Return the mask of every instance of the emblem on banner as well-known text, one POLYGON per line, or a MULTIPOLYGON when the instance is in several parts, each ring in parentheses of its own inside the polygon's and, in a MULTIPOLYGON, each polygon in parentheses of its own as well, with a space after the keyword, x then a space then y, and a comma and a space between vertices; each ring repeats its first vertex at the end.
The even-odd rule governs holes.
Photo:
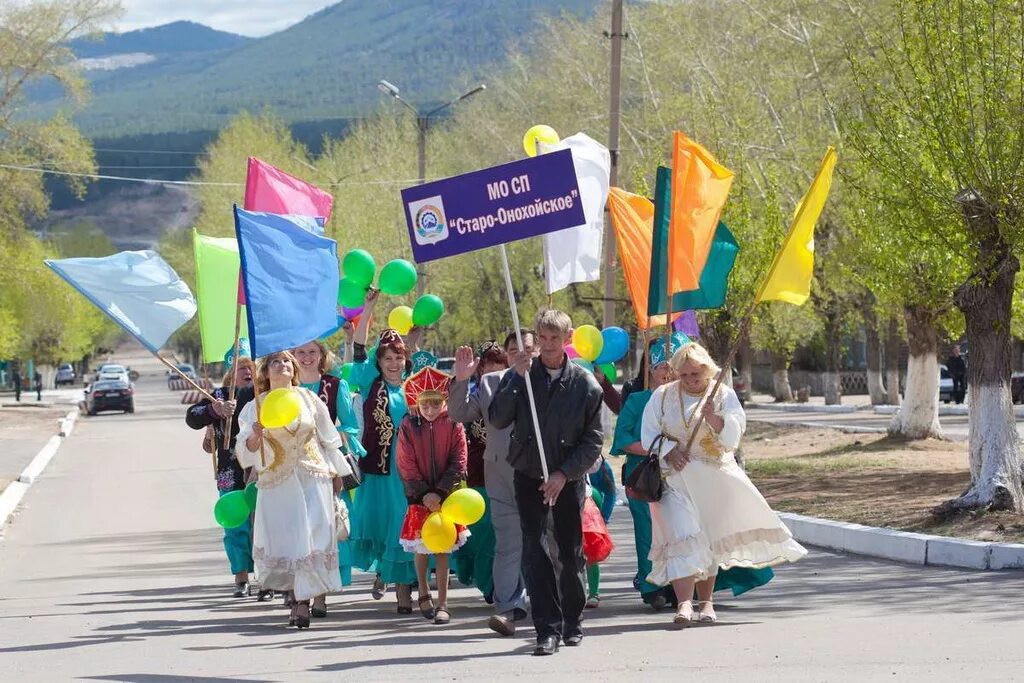
POLYGON ((449 235, 444 209, 443 198, 439 195, 420 200, 409 202, 409 212, 413 219, 416 243, 421 245, 434 244, 447 239, 449 235))

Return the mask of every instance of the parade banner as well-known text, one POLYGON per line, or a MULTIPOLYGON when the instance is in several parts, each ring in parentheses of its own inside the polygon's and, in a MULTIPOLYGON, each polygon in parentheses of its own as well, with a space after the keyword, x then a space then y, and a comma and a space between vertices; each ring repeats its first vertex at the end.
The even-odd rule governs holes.
POLYGON ((414 260, 422 263, 578 226, 586 221, 571 150, 566 149, 405 189, 401 191, 414 260))

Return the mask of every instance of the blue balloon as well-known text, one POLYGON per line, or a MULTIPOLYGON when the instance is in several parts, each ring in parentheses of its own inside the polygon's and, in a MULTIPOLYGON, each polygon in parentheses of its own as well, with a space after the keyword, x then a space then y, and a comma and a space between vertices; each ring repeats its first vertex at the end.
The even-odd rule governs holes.
POLYGON ((623 329, 619 327, 609 327, 602 330, 603 346, 601 353, 594 362, 595 366, 604 364, 617 362, 625 356, 629 348, 630 341, 628 333, 623 329))

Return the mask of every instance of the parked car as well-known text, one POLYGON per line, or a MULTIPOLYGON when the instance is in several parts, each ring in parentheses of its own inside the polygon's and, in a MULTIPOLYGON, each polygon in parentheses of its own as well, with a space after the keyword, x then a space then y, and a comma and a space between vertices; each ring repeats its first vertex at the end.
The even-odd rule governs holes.
POLYGON ((441 371, 449 374, 453 374, 455 361, 454 357, 446 357, 444 358, 440 358, 437 362, 437 369, 441 371))
POLYGON ((87 414, 91 416, 103 411, 119 410, 128 413, 134 413, 134 391, 128 380, 115 379, 113 380, 101 380, 93 383, 85 391, 85 406, 87 414))
POLYGON ((1014 372, 1011 376, 1011 395, 1014 403, 1024 403, 1024 372, 1014 372))
POLYGON ((740 402, 741 406, 750 398, 749 390, 745 377, 733 366, 731 370, 733 388, 740 402))
MULTIPOLYGON (((193 381, 197 380, 196 371, 192 365, 183 363, 175 365, 179 371, 193 381)), ((182 379, 180 374, 167 370, 166 372, 169 388, 173 388, 171 385, 173 381, 182 379)))
POLYGON ((100 366, 97 372, 95 381, 122 380, 130 385, 131 381, 128 369, 119 364, 106 363, 100 366))
POLYGON ((953 399, 953 380, 945 364, 939 364, 939 399, 944 403, 950 403, 953 399))
POLYGON ((55 387, 59 387, 65 384, 74 384, 76 379, 76 374, 72 365, 70 364, 63 364, 58 367, 55 378, 55 387))

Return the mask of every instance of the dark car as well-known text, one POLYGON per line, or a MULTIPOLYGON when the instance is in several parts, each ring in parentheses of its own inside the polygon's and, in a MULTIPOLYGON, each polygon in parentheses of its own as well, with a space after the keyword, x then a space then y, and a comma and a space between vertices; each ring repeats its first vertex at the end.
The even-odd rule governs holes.
POLYGON ((102 380, 93 383, 86 391, 85 398, 85 407, 88 415, 95 415, 100 412, 117 410, 129 413, 134 413, 134 391, 129 382, 121 380, 102 380))
POLYGON ((746 401, 750 399, 750 394, 745 377, 733 366, 731 369, 733 388, 740 402, 741 406, 745 405, 746 401))
POLYGON ((1024 403, 1024 372, 1014 372, 1011 376, 1011 391, 1012 401, 1015 403, 1024 403))

